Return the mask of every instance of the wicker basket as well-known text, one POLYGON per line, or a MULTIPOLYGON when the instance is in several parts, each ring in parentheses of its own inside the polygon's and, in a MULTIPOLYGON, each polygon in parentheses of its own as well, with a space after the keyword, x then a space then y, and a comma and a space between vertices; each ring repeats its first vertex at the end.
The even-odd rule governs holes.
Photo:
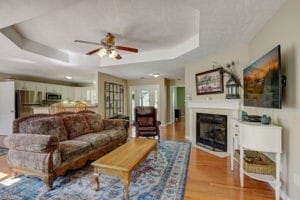
MULTIPOLYGON (((276 173, 276 170, 275 163, 265 155, 263 153, 255 151, 245 150, 244 151, 244 157, 249 158, 260 158, 260 163, 264 163, 263 164, 253 163, 251 163, 244 158, 244 169, 246 172, 253 173, 269 175, 271 175, 275 177, 276 173)), ((235 150, 234 156, 240 163, 240 154, 239 150, 235 150)))

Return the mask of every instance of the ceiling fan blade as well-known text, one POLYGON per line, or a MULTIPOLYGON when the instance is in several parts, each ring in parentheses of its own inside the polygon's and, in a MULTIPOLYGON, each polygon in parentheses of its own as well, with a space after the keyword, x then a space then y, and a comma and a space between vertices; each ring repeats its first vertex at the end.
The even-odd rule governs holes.
POLYGON ((138 53, 138 49, 129 47, 121 46, 116 46, 116 49, 123 50, 123 51, 127 51, 131 52, 138 53))
POLYGON ((92 42, 80 40, 75 40, 74 42, 82 43, 89 44, 97 45, 101 45, 101 43, 92 42))
POLYGON ((118 60, 122 59, 122 58, 119 53, 115 58, 118 60))
POLYGON ((85 54, 87 55, 91 55, 96 53, 102 48, 98 48, 96 49, 91 51, 85 54))

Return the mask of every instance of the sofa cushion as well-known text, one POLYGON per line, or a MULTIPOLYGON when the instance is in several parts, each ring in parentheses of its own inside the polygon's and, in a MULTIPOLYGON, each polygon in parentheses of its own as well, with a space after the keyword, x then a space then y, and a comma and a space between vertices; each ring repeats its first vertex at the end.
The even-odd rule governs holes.
POLYGON ((61 158, 62 162, 67 162, 80 157, 88 153, 93 149, 92 145, 88 142, 81 141, 77 140, 65 140, 67 141, 60 142, 60 146, 61 158))
MULTIPOLYGON (((64 125, 63 120, 59 117, 46 117, 42 118, 33 118, 27 121, 26 124, 23 125, 27 127, 24 133, 32 134, 49 135, 57 136, 60 141, 63 141, 67 139, 67 132, 64 125)), ((23 130, 25 127, 20 126, 22 127, 19 127, 23 130)))
POLYGON ((91 132, 91 131, 84 115, 74 114, 72 115, 66 115, 62 117, 68 134, 68 139, 74 139, 74 138, 91 132))
POLYGON ((125 136, 126 134, 126 132, 122 130, 115 129, 112 129, 108 130, 104 130, 99 133, 107 135, 113 140, 116 140, 120 138, 125 136))
POLYGON ((98 148, 103 146, 107 144, 112 140, 110 136, 106 134, 92 133, 88 133, 90 134, 87 134, 74 138, 74 140, 84 141, 85 142, 89 142, 94 148, 98 148))
POLYGON ((103 130, 104 128, 104 126, 102 118, 100 114, 92 114, 88 113, 83 115, 85 116, 85 117, 90 128, 92 132, 98 132, 103 130))

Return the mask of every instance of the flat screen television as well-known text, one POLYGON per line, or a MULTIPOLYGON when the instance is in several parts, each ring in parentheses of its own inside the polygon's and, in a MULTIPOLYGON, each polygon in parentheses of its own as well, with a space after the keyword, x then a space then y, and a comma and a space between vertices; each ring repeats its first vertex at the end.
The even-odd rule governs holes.
POLYGON ((282 90, 281 59, 280 48, 280 44, 273 49, 249 66, 243 70, 244 94, 244 106, 260 107, 281 109, 282 90))

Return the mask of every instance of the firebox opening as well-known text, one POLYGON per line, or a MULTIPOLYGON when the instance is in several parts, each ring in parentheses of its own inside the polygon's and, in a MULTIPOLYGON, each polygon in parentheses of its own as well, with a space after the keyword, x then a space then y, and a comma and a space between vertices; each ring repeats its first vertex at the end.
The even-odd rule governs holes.
POLYGON ((196 144, 203 147, 213 151, 222 152, 227 152, 227 116, 225 115, 213 114, 201 113, 197 113, 196 130, 196 144))

